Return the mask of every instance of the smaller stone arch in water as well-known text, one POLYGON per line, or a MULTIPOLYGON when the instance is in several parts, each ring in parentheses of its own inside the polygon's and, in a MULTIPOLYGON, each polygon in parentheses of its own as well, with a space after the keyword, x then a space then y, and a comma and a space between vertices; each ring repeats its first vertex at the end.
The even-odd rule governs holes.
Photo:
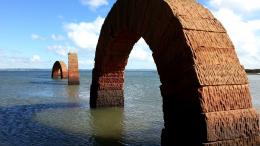
POLYGON ((52 78, 56 78, 67 79, 68 77, 68 72, 66 64, 62 61, 56 61, 53 66, 52 70, 52 74, 51 76, 52 78))

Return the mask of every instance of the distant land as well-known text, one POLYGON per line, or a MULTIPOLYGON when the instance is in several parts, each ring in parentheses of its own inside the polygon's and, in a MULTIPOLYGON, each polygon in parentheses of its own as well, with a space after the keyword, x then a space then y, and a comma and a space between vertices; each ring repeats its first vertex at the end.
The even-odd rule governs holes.
POLYGON ((52 69, 41 69, 27 68, 1 68, 0 71, 48 71, 52 69))
POLYGON ((260 69, 245 69, 246 73, 257 74, 255 73, 259 74, 260 73, 260 69))

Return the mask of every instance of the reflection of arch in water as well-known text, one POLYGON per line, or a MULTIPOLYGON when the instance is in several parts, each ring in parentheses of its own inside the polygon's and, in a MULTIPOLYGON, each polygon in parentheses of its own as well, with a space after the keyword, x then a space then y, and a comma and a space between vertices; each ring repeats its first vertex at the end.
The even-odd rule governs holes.
POLYGON ((66 64, 62 61, 56 61, 53 66, 52 71, 52 78, 58 78, 60 77, 62 79, 67 79, 68 77, 68 73, 66 64))
POLYGON ((192 143, 192 145, 231 145, 235 144, 250 145, 255 145, 257 141, 257 136, 259 132, 258 115, 252 107, 251 97, 249 91, 247 76, 236 55, 234 46, 228 36, 226 31, 221 24, 206 8, 192 0, 117 0, 106 18, 102 28, 96 50, 95 62, 95 66, 92 73, 91 98, 91 107, 114 106, 124 106, 124 100, 123 95, 124 73, 125 67, 130 53, 134 44, 142 37, 143 37, 152 50, 154 60, 156 64, 161 83, 161 94, 163 98, 163 107, 165 127, 162 134, 162 145, 170 144, 183 145, 187 142, 192 143))
POLYGON ((69 100, 76 101, 80 100, 79 99, 80 90, 79 92, 79 86, 66 86, 65 91, 66 89, 67 97, 69 97, 69 100))
POLYGON ((124 116, 124 109, 115 107, 111 108, 107 108, 93 109, 90 110, 91 117, 91 120, 89 124, 91 125, 92 133, 93 137, 95 138, 95 142, 99 145, 102 145, 120 146, 124 145, 122 143, 124 131, 124 126, 123 122, 124 116))

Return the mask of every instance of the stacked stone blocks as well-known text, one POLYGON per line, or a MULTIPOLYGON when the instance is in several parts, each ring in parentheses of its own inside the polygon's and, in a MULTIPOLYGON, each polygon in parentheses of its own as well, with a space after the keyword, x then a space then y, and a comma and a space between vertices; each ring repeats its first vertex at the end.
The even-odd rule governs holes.
POLYGON ((124 84, 124 71, 130 53, 134 44, 142 37, 143 37, 152 50, 154 60, 156 64, 161 83, 161 93, 163 100, 163 107, 165 127, 162 132, 162 145, 178 145, 188 143, 194 145, 217 146, 228 146, 233 144, 239 146, 256 145, 259 141, 259 117, 256 111, 252 106, 251 95, 250 95, 247 76, 236 55, 235 48, 226 31, 219 21, 205 8, 193 0, 120 0, 115 3, 104 22, 96 49, 95 64, 93 71, 91 90, 91 107, 118 106, 124 106, 123 92, 124 84))
POLYGON ((78 85, 80 84, 79 77, 78 61, 78 58, 76 53, 69 53, 68 56, 68 71, 69 69, 68 74, 68 84, 71 85, 78 85))

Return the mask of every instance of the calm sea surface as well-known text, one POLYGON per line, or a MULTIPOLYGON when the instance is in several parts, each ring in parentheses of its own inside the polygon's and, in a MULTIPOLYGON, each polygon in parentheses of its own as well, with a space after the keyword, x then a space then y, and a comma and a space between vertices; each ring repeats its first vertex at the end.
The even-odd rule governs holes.
MULTIPOLYGON (((50 78, 50 71, 0 71, 0 146, 74 146, 86 145, 103 146, 115 146, 119 145, 134 146, 138 146, 142 145, 153 146, 160 145, 160 141, 161 129, 163 128, 162 105, 161 97, 159 88, 160 82, 156 71, 127 71, 125 83, 125 108, 114 108, 90 109, 89 104, 89 90, 91 82, 91 71, 80 71, 81 79, 81 86, 67 86, 67 80, 54 80, 50 78)), ((249 75, 250 85, 254 105, 260 112, 260 75, 249 75)))

